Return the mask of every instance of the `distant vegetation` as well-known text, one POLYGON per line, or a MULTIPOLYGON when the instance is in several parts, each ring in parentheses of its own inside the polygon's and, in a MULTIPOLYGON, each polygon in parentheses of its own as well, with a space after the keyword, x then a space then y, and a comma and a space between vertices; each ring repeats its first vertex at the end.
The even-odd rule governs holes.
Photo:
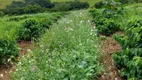
POLYGON ((24 2, 18 1, 13 1, 11 5, 6 6, 6 8, 2 10, 3 14, 13 15, 28 14, 35 13, 44 12, 46 12, 44 11, 49 12, 64 11, 77 10, 81 9, 85 9, 89 7, 89 4, 86 2, 81 2, 77 0, 65 2, 55 2, 53 3, 49 0, 29 0, 31 1, 27 0, 24 0, 24 2))
POLYGON ((14 1, 23 1, 21 0, 0 0, 0 9, 4 9, 7 5, 9 5, 14 1))
MULTIPOLYGON (((11 4, 12 2, 13 1, 22 1, 24 0, 0 0, 0 9, 4 9, 6 6, 11 4)), ((79 0, 82 2, 88 2, 91 8, 96 2, 103 1, 101 0, 79 0)), ((72 0, 51 0, 51 2, 61 2, 70 1, 74 1, 72 0)))

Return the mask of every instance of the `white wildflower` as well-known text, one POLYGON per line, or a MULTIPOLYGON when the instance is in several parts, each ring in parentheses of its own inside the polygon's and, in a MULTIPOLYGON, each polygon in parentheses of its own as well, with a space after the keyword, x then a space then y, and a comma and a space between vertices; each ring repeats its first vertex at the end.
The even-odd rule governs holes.
POLYGON ((83 23, 82 19, 80 22, 81 23, 83 23))
POLYGON ((41 49, 43 46, 44 45, 40 45, 41 49))
POLYGON ((32 53, 31 49, 27 49, 28 54, 29 53, 32 53))
POLYGON ((94 34, 92 33, 91 31, 90 35, 94 34))
POLYGON ((82 13, 79 14, 82 15, 82 13))
POLYGON ((96 27, 97 26, 92 27, 95 29, 96 27))
POLYGON ((9 58, 8 61, 9 63, 11 60, 11 58, 9 58))
POLYGON ((90 23, 90 20, 88 20, 88 23, 90 23))

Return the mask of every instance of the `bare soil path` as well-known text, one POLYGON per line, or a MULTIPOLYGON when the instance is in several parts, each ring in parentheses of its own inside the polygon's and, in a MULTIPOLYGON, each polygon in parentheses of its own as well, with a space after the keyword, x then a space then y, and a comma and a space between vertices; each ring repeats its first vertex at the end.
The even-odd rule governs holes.
MULTIPOLYGON (((114 53, 122 50, 120 44, 112 38, 112 35, 111 37, 107 37, 106 40, 104 40, 101 46, 102 52, 101 60, 103 65, 105 69, 105 71, 101 77, 100 80, 124 80, 122 79, 121 78, 117 69, 114 64, 113 57, 113 55, 114 53)), ((115 33, 118 34, 122 34, 120 31, 119 33, 115 33)))

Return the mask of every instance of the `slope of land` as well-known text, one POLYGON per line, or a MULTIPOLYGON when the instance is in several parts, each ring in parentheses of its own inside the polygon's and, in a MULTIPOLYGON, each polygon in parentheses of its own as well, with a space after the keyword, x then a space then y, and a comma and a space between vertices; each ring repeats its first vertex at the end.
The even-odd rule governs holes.
POLYGON ((0 9, 2 9, 6 7, 6 6, 11 4, 12 2, 13 1, 20 1, 22 0, 0 0, 0 9))
MULTIPOLYGON (((0 0, 0 9, 2 9, 6 7, 6 6, 11 4, 12 2, 13 1, 21 1, 23 0, 0 0)), ((83 2, 88 2, 89 3, 91 7, 97 2, 101 1, 102 0, 79 0, 83 2)), ((74 1, 72 0, 50 0, 53 2, 61 2, 70 1, 74 1)))

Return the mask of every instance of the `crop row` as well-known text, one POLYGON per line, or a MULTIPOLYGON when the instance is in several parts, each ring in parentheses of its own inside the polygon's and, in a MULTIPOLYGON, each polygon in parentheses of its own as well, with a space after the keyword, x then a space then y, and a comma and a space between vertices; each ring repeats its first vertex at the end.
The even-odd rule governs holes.
POLYGON ((102 67, 100 63, 99 56, 100 58, 99 49, 99 41, 96 35, 95 27, 91 25, 90 18, 88 15, 87 11, 74 11, 69 15, 59 21, 58 20, 58 24, 53 24, 52 28, 44 34, 42 38, 40 40, 38 49, 34 51, 29 51, 29 56, 28 54, 25 58, 24 56, 17 65, 17 69, 16 70, 13 74, 13 79, 16 80, 22 79, 25 80, 39 80, 37 79, 44 80, 89 80, 93 78, 97 78, 101 72, 102 71, 102 67))
POLYGON ((122 48, 122 50, 121 52, 117 52, 114 56, 114 60, 117 68, 120 70, 120 74, 122 78, 132 80, 138 80, 142 79, 142 43, 142 18, 141 12, 142 12, 141 8, 142 8, 141 4, 131 4, 133 5, 123 7, 119 7, 111 8, 105 7, 101 9, 98 9, 90 11, 92 14, 94 19, 93 21, 95 22, 97 30, 98 29, 98 34, 109 36, 118 31, 122 31, 125 33, 120 35, 121 34, 114 35, 114 37, 120 44, 122 48))
POLYGON ((5 16, 4 18, 3 16, 1 20, 0 18, 0 44, 1 42, 0 47, 0 64, 2 64, 6 63, 9 58, 13 58, 17 56, 18 56, 18 49, 17 42, 23 40, 31 40, 29 41, 34 40, 34 41, 36 40, 44 33, 47 28, 48 30, 50 25, 58 20, 59 17, 60 19, 62 15, 63 17, 63 13, 49 13, 51 14, 45 13, 41 13, 39 14, 31 15, 15 16, 10 16, 9 18, 5 16))

